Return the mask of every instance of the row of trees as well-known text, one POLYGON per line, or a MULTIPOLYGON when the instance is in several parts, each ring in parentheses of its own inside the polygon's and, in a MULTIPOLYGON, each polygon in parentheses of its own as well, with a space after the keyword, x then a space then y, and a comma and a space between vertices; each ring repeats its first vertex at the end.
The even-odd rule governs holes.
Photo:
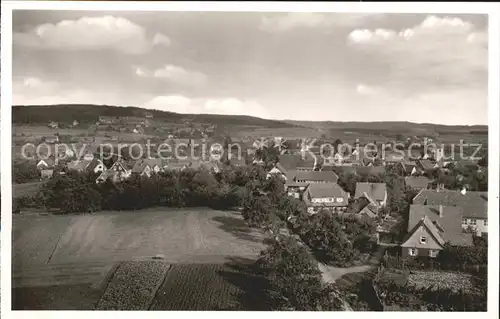
POLYGON ((101 184, 95 184, 96 174, 88 173, 69 172, 65 175, 57 175, 44 184, 40 193, 34 198, 27 199, 23 198, 19 199, 19 203, 37 203, 49 209, 57 209, 65 213, 71 213, 94 212, 102 209, 111 210, 136 210, 156 206, 179 207, 208 206, 216 208, 225 209, 240 207, 244 198, 252 184, 259 184, 265 182, 265 173, 262 168, 256 167, 242 168, 238 167, 234 168, 225 167, 219 174, 213 174, 206 170, 195 170, 189 169, 179 172, 165 172, 156 174, 149 178, 134 176, 122 182, 113 183, 109 180, 101 184))

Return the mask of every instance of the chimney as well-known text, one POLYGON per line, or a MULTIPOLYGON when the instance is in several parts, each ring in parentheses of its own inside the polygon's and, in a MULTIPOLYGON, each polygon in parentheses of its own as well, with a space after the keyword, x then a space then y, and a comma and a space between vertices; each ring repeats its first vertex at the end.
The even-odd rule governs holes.
POLYGON ((442 218, 443 216, 443 205, 440 204, 439 207, 439 217, 442 218))

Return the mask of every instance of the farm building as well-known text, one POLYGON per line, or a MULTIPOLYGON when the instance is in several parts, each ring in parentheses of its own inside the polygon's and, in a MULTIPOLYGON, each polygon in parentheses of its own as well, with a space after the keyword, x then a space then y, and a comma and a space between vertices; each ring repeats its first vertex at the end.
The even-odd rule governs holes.
POLYGON ((349 196, 337 183, 311 183, 306 189, 303 196, 303 200, 307 206, 308 212, 312 214, 325 209, 335 212, 345 211, 347 209, 349 196))

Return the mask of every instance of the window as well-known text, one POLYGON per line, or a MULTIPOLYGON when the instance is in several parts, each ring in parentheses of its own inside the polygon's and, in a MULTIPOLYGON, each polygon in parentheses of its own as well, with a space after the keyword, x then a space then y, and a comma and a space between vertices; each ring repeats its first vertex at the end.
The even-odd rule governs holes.
POLYGON ((462 218, 462 225, 467 225, 467 219, 466 218, 462 218))
POLYGON ((476 219, 471 219, 470 225, 471 224, 472 225, 476 225, 476 219))
POLYGON ((429 250, 429 257, 432 257, 433 258, 437 256, 437 252, 439 251, 435 250, 429 250))
POLYGON ((409 250, 409 255, 412 256, 417 256, 417 249, 411 248, 409 250))
POLYGON ((486 226, 488 225, 487 220, 486 218, 483 223, 485 227, 486 226))
POLYGON ((421 236, 420 239, 420 243, 422 244, 426 244, 427 240, 426 242, 426 237, 425 236, 421 236))

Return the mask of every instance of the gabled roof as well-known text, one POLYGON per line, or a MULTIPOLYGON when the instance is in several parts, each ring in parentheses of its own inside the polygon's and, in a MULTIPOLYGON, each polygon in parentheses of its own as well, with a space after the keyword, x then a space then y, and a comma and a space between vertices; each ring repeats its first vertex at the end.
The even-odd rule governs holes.
POLYGON ((422 189, 413 199, 413 204, 440 205, 460 206, 477 205, 487 205, 488 197, 487 192, 467 191, 464 195, 460 191, 448 190, 440 190, 440 191, 428 189, 422 189))
POLYGON ((409 231, 417 225, 421 219, 425 217, 430 220, 434 227, 445 242, 448 242, 453 245, 467 246, 472 245, 472 235, 463 233, 461 225, 462 224, 463 210, 461 207, 451 206, 445 206, 441 205, 442 213, 440 216, 440 209, 439 205, 416 205, 414 204, 410 206, 408 229, 409 231))
POLYGON ((381 201, 385 199, 387 194, 386 184, 384 183, 356 183, 356 185, 355 198, 359 198, 368 195, 368 199, 377 200, 381 201))
POLYGON ((105 168, 104 164, 102 163, 103 162, 97 159, 95 157, 88 165, 86 168, 88 170, 93 171, 99 164, 103 164, 104 168, 105 168))
POLYGON ((420 165, 421 168, 425 170, 433 170, 435 168, 433 163, 430 160, 426 159, 422 159, 417 161, 418 165, 420 165))
POLYGON ((50 167, 55 165, 55 163, 54 159, 50 158, 47 158, 43 159, 39 159, 38 163, 37 161, 37 167, 39 163, 40 164, 41 161, 43 161, 50 167))
POLYGON ((296 181, 308 181, 323 182, 327 182, 336 183, 338 179, 338 176, 332 171, 297 171, 295 178, 296 181))
POLYGON ((427 189, 428 185, 433 182, 430 179, 424 176, 407 176, 409 177, 405 177, 405 180, 406 186, 416 189, 427 189))
POLYGON ((318 206, 347 206, 349 196, 338 184, 334 183, 313 183, 308 186, 305 192, 304 200, 307 205, 318 206), (337 201, 325 203, 313 203, 309 200, 313 198, 341 198, 344 200, 341 202, 337 202, 337 201))
POLYGON ((433 222, 432 222, 428 217, 424 216, 418 220, 414 226, 410 228, 408 233, 403 240, 403 242, 402 246, 404 247, 408 239, 412 237, 415 232, 421 227, 425 227, 430 235, 433 236, 437 243, 442 246, 446 243, 446 240, 442 237, 440 232, 433 222))

